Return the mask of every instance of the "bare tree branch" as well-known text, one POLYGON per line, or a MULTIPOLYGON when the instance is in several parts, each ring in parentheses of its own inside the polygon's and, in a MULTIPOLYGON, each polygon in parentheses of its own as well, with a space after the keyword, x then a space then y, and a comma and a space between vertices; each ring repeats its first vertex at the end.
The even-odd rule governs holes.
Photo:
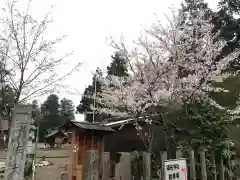
POLYGON ((21 2, 7 0, 7 5, 5 13, 6 16, 1 23, 2 27, 6 28, 5 33, 0 34, 1 41, 5 43, 0 44, 0 55, 5 57, 5 61, 12 73, 8 74, 6 78, 16 91, 15 103, 18 103, 19 101, 26 100, 31 97, 36 93, 41 94, 40 91, 46 92, 49 87, 55 83, 64 79, 65 77, 70 75, 79 68, 81 63, 77 63, 75 67, 70 69, 67 73, 62 76, 57 76, 56 69, 59 65, 61 65, 66 58, 72 54, 68 53, 57 59, 53 57, 56 45, 64 40, 65 36, 59 37, 52 40, 46 40, 45 33, 52 21, 50 18, 51 12, 46 13, 41 21, 35 20, 29 12, 31 7, 32 0, 28 0, 25 12, 21 12, 16 6, 21 2), (26 95, 22 97, 24 93, 26 95))

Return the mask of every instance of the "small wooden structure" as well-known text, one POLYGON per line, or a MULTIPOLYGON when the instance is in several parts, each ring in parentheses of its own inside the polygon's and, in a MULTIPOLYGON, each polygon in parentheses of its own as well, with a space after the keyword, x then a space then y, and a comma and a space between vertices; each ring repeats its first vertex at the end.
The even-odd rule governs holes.
MULTIPOLYGON (((134 151, 145 152, 147 151, 146 147, 143 142, 142 138, 146 138, 144 137, 139 136, 135 127, 136 120, 132 119, 123 119, 125 120, 121 120, 113 122, 106 123, 105 126, 110 127, 115 130, 115 132, 111 134, 107 134, 104 139, 105 141, 104 146, 105 152, 108 152, 110 157, 110 162, 110 167, 109 174, 110 178, 115 178, 117 180, 131 176, 131 168, 129 169, 123 168, 122 166, 128 166, 130 162, 131 157, 130 153, 134 151)), ((147 131, 149 127, 147 123, 146 123, 144 119, 139 119, 137 122, 143 129, 144 132, 149 132, 147 131)))
POLYGON ((55 144, 59 145, 64 143, 66 141, 67 143, 68 135, 66 132, 62 132, 60 129, 56 129, 54 130, 53 130, 44 136, 45 140, 45 142, 46 142, 51 146, 53 147, 55 144))
POLYGON ((68 180, 81 180, 85 177, 96 174, 96 178, 97 180, 101 179, 102 175, 102 164, 104 149, 104 134, 115 131, 111 128, 103 125, 84 122, 79 122, 71 121, 62 126, 61 129, 63 131, 72 131, 72 147, 71 158, 69 163, 68 172, 68 180), (97 169, 99 172, 88 172, 92 169, 97 169), (89 168, 92 166, 99 167, 97 168, 89 168))
MULTIPOLYGON (((141 151, 145 151, 146 147, 143 142, 142 138, 138 135, 134 123, 136 123, 136 121, 132 119, 125 119, 127 120, 122 120, 114 122, 106 123, 105 126, 110 127, 116 131, 112 134, 107 134, 105 137, 105 151, 113 153, 118 152, 131 152, 135 150, 141 151)), ((139 120, 138 123, 143 129, 147 128, 147 125, 144 120, 139 120)))

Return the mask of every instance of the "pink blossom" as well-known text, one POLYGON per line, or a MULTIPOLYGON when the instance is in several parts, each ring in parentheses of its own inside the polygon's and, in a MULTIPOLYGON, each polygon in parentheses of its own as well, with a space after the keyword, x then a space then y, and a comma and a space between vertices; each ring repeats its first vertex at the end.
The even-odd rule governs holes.
POLYGON ((148 107, 158 105, 167 106, 176 103, 180 104, 185 103, 189 100, 204 95, 204 88, 211 86, 207 83, 214 79, 223 79, 226 75, 222 76, 222 71, 226 68, 230 61, 239 56, 239 51, 235 51, 216 62, 216 58, 220 53, 226 42, 218 37, 218 33, 212 35, 211 31, 213 27, 211 23, 202 19, 192 19, 192 25, 179 26, 179 20, 181 17, 174 15, 168 25, 163 27, 162 23, 153 24, 152 28, 146 31, 147 33, 146 37, 141 37, 136 44, 137 48, 132 51, 128 51, 123 44, 113 44, 121 53, 121 55, 129 61, 131 74, 129 78, 110 77, 101 79, 103 86, 101 95, 103 104, 111 110, 114 115, 120 107, 124 107, 126 115, 135 117, 140 115, 145 112, 148 107), (109 86, 109 84, 114 84, 114 86, 109 86))

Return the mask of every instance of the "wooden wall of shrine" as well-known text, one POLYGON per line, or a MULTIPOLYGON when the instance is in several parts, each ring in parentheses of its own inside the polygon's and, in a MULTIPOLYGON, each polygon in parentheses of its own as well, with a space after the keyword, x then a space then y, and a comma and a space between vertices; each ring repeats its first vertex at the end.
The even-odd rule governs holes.
POLYGON ((73 132, 72 139, 72 147, 71 158, 69 164, 69 171, 68 169, 69 180, 82 180, 83 178, 84 169, 86 168, 86 152, 90 150, 94 150, 98 152, 98 170, 99 178, 101 178, 102 174, 102 155, 104 151, 104 136, 100 134, 95 132, 80 134, 76 133, 78 132, 73 132))

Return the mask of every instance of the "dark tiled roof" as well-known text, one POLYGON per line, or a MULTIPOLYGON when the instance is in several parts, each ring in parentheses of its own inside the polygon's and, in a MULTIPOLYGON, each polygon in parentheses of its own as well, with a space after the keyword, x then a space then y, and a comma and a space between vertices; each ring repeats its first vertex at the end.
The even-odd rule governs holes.
POLYGON ((133 124, 137 122, 145 122, 145 119, 141 118, 137 120, 136 119, 128 118, 130 119, 120 120, 118 121, 105 123, 104 125, 108 127, 114 128, 122 126, 129 124, 133 124))
POLYGON ((111 127, 107 127, 107 126, 95 123, 81 122, 72 121, 73 124, 78 127, 82 129, 90 130, 101 131, 110 131, 108 132, 114 131, 111 127))
POLYGON ((52 130, 51 132, 46 135, 45 134, 45 138, 47 138, 54 135, 60 131, 58 130, 52 130))
POLYGON ((58 133, 59 132, 61 132, 63 135, 64 136, 68 137, 68 134, 63 132, 62 133, 60 129, 56 129, 51 131, 43 137, 47 138, 50 137, 58 133))

